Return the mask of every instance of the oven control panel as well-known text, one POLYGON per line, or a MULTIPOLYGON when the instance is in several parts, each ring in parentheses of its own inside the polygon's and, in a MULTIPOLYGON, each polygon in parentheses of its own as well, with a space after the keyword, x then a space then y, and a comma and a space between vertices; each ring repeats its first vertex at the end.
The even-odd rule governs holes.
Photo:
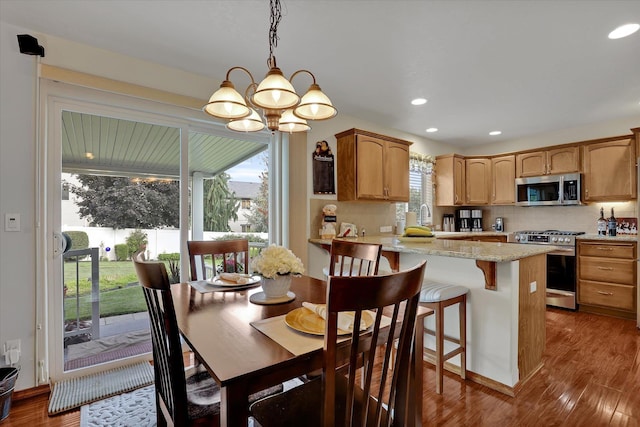
POLYGON ((554 245, 561 246, 575 246, 575 235, 561 234, 554 234, 542 232, 515 232, 512 240, 517 243, 532 244, 554 245))

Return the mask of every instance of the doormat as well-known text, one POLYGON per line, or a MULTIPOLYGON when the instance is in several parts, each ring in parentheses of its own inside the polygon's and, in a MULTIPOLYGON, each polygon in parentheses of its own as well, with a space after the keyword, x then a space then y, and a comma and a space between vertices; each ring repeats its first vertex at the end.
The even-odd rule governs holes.
POLYGON ((153 427, 157 426, 156 417, 155 390, 153 385, 140 388, 131 392, 121 394, 81 406, 81 416, 80 427, 128 427, 132 426, 141 427, 153 427))
POLYGON ((82 377, 61 381, 53 384, 53 388, 49 402, 48 414, 53 415, 73 409, 86 404, 125 392, 131 391, 154 383, 154 374, 152 366, 147 362, 141 362, 136 364, 118 368, 82 377))

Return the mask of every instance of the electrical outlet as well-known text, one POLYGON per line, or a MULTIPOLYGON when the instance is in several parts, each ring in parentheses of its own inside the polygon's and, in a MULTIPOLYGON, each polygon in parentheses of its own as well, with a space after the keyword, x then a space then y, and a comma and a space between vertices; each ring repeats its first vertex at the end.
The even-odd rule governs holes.
POLYGON ((534 282, 530 282, 530 293, 533 293, 537 291, 537 281, 532 281, 534 282))
POLYGON ((392 226, 382 226, 380 227, 380 231, 381 233, 388 232, 392 232, 392 226))

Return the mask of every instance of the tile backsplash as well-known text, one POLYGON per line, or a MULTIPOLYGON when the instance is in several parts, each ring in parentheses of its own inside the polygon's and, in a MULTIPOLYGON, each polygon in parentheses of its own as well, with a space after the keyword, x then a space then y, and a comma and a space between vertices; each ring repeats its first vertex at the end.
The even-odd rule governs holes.
POLYGON ((363 227, 368 235, 380 235, 380 226, 394 226, 396 222, 396 203, 360 202, 342 202, 334 200, 320 199, 311 199, 310 201, 310 238, 319 238, 319 231, 323 217, 322 212, 323 207, 328 204, 333 204, 337 206, 336 213, 337 220, 336 227, 336 232, 340 232, 340 224, 343 222, 351 223, 356 226, 360 236, 363 227))
MULTIPOLYGON (((588 233, 597 233, 596 221, 599 216, 600 207, 604 207, 605 217, 609 218, 612 206, 617 218, 627 217, 634 218, 638 217, 637 204, 633 202, 608 202, 594 203, 576 206, 544 206, 530 207, 508 206, 496 206, 474 207, 483 211, 483 229, 491 232, 496 217, 504 217, 505 231, 510 232, 526 230, 543 230, 554 229, 570 231, 582 231, 588 233)), ((337 208, 337 233, 342 222, 347 222, 355 224, 360 232, 364 226, 368 235, 380 235, 380 226, 394 226, 396 221, 395 203, 357 202, 342 202, 324 199, 310 199, 310 238, 318 238, 322 219, 322 207, 327 204, 335 204, 337 208)), ((435 207, 434 212, 435 224, 441 226, 442 222, 442 215, 446 213, 455 213, 456 208, 442 207, 435 207)))
MULTIPOLYGON (((533 207, 499 206, 481 207, 483 214, 483 229, 491 232, 496 217, 504 217, 505 231, 510 232, 526 230, 541 230, 554 229, 570 231, 583 231, 587 233, 597 233, 596 222, 600 214, 600 207, 604 208, 605 217, 609 218, 613 206, 616 218, 625 217, 637 217, 636 202, 606 202, 575 206, 545 206, 533 207)), ((443 211, 452 213, 456 211, 446 209, 443 211)))

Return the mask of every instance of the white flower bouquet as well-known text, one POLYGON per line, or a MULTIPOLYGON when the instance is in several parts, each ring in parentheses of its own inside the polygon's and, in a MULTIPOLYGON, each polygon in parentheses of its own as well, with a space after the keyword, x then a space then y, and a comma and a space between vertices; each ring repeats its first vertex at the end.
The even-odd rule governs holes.
POLYGON ((262 250, 260 254, 252 260, 251 265, 253 272, 259 274, 264 277, 273 279, 280 275, 297 274, 301 274, 305 271, 302 261, 290 250, 282 246, 278 246, 274 244, 262 250))

